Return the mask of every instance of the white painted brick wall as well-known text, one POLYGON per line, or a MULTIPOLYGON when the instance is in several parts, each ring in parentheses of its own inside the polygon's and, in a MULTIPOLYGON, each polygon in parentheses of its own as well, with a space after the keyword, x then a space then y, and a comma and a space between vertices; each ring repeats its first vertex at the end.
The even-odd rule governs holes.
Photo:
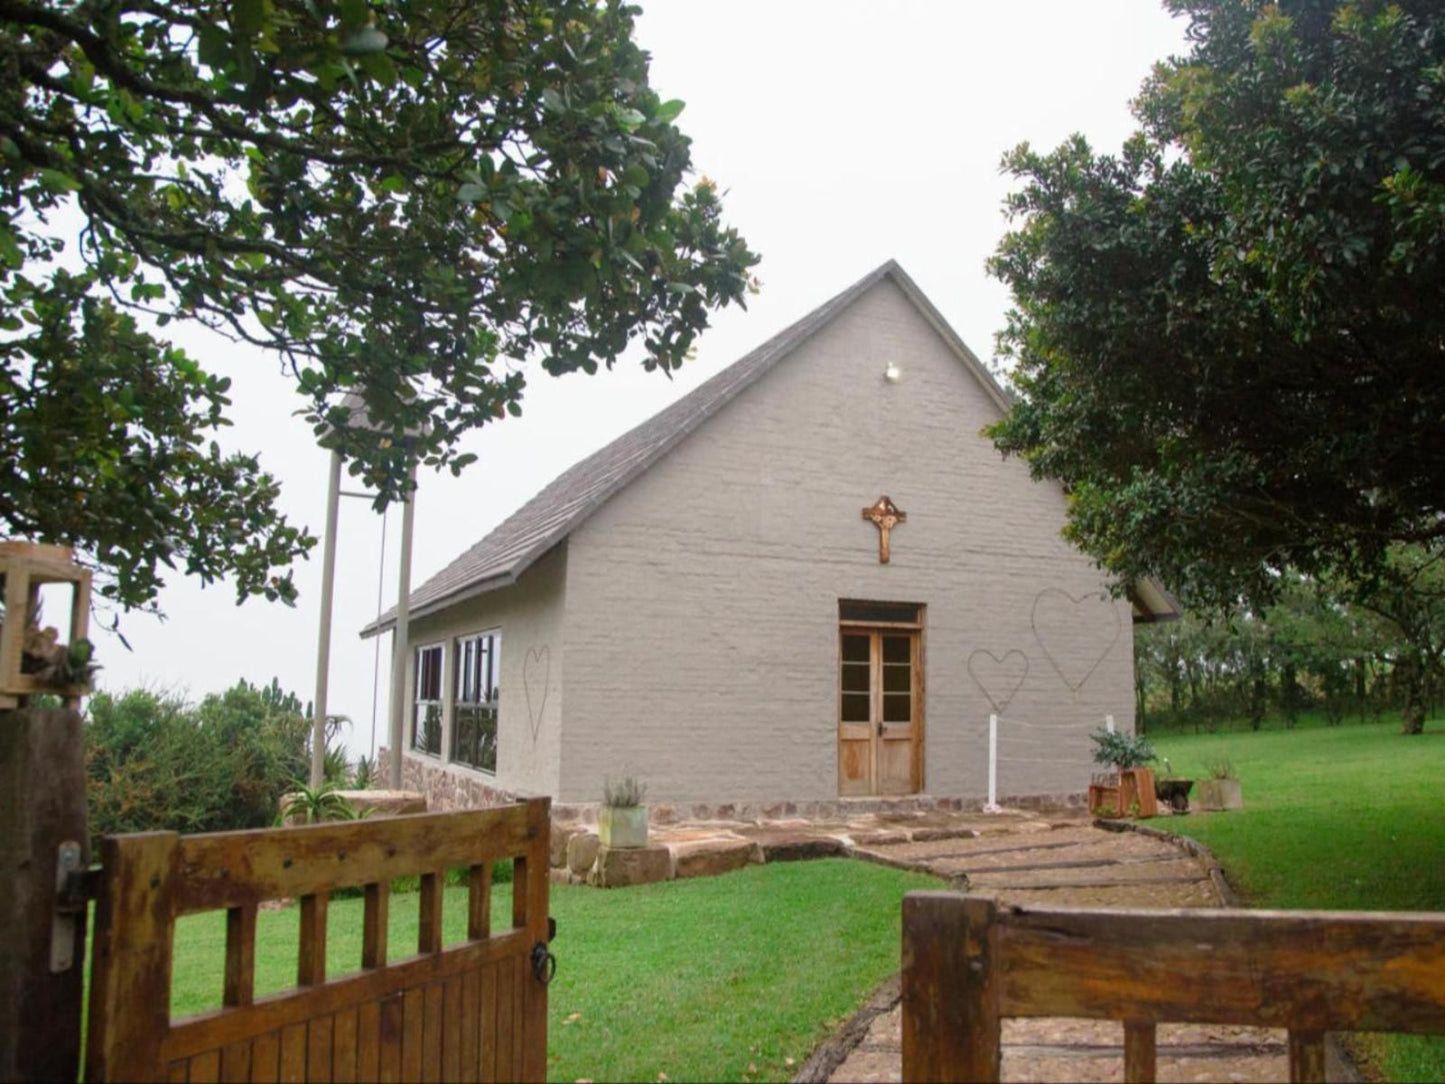
MULTIPOLYGON (((1102 589, 1100 573, 1060 538, 1065 499, 1055 485, 1032 483, 1023 464, 1004 461, 978 430, 997 416, 993 402, 896 285, 885 279, 586 522, 571 538, 565 573, 567 683, 556 794, 560 801, 596 800, 605 775, 638 774, 658 801, 818 799, 836 796, 837 605, 841 597, 927 604, 925 790, 931 794, 975 797, 984 794, 988 704, 966 667, 975 649, 1024 652, 1029 675, 1005 716, 1004 733, 1042 742, 1010 742, 1000 765, 1001 794, 1079 792, 1089 780, 1087 731, 1111 712, 1122 729, 1132 728, 1132 636, 1128 603, 1100 604, 1087 622, 1054 622, 1049 643, 1063 671, 1076 679, 1100 655, 1098 668, 1076 693, 1061 680, 1030 627, 1038 592, 1054 587, 1076 597, 1102 589), (886 492, 910 517, 894 534, 892 564, 877 563, 877 530, 859 512, 886 492), (890 359, 904 371, 901 383, 887 385, 880 374, 890 359), (1029 731, 1023 723, 1064 725, 1066 730, 1029 731)), ((561 676, 555 647, 553 681, 561 676)), ((548 768, 527 775, 545 781, 548 768)))

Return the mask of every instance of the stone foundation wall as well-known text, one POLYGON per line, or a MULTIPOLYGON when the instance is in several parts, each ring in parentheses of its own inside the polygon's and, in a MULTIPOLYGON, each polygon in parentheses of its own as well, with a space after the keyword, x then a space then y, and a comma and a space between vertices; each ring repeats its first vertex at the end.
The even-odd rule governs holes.
MULTIPOLYGON (((429 812, 447 812, 466 809, 486 808, 508 804, 522 797, 488 784, 483 778, 469 771, 415 756, 404 755, 402 761, 402 789, 424 794, 429 812)), ((391 751, 384 747, 378 751, 377 775, 381 778, 387 778, 391 751)))
MULTIPOLYGON (((687 821, 756 821, 794 818, 819 821, 838 820, 865 814, 948 812, 982 812, 983 799, 920 796, 847 798, 790 802, 672 803, 649 803, 649 823, 663 825, 687 821)), ((1013 796, 1003 799, 1004 807, 1037 811, 1073 811, 1087 808, 1086 792, 1013 796)), ((600 803, 554 803, 551 810, 554 822, 595 824, 600 803)))
MULTIPOLYGON (((868 814, 982 811, 983 799, 922 796, 881 797, 771 802, 649 803, 649 822, 660 826, 686 821, 755 821, 793 818, 818 821, 837 820, 868 814)), ((494 787, 473 772, 408 754, 402 759, 402 789, 424 794, 429 812, 495 807, 532 796, 494 787)), ((1084 810, 1088 805, 1085 792, 1012 796, 1002 799, 1005 807, 1043 812, 1084 810)), ((600 803, 553 803, 550 816, 555 823, 595 824, 600 803)), ((378 751, 378 777, 386 778, 391 753, 384 747, 378 751)))

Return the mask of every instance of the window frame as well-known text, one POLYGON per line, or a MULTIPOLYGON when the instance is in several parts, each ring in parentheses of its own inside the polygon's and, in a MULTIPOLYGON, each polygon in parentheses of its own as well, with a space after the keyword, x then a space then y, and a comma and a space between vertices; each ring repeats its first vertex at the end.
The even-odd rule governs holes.
POLYGON ((492 626, 452 637, 453 675, 449 686, 451 729, 447 744, 447 762, 494 779, 497 773, 497 759, 500 749, 500 691, 503 632, 501 626, 492 626), (492 767, 487 767, 463 756, 460 751, 462 727, 460 713, 470 709, 491 710, 493 729, 492 767), (486 699, 463 699, 463 688, 477 665, 464 666, 463 657, 467 645, 491 640, 489 648, 479 653, 479 658, 489 656, 488 673, 480 673, 477 692, 490 691, 492 695, 486 699), (485 688, 490 677, 490 689, 485 688))
POLYGON ((447 682, 446 647, 445 640, 415 645, 413 650, 411 692, 411 719, 409 749, 411 753, 441 760, 445 742, 445 722, 447 682), (419 742, 420 724, 420 709, 425 705, 433 705, 437 708, 439 732, 437 749, 433 752, 419 742), (420 686, 423 674, 422 655, 436 650, 439 654, 437 685, 438 699, 422 699, 420 686))

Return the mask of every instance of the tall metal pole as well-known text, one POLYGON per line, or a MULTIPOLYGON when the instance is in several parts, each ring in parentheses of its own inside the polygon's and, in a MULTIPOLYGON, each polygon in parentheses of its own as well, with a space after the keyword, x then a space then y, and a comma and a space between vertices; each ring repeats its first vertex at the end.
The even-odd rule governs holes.
POLYGON ((413 532, 416 491, 416 465, 413 459, 408 476, 409 490, 404 504, 396 617, 393 634, 393 650, 391 684, 391 706, 389 734, 390 755, 388 785, 394 790, 402 787, 403 721, 407 700, 406 677, 409 642, 409 605, 413 532))
POLYGON ((319 789, 323 782, 329 670, 337 530, 342 459, 338 450, 332 450, 331 457, 323 554, 320 622, 319 623, 310 784, 312 790, 319 789))

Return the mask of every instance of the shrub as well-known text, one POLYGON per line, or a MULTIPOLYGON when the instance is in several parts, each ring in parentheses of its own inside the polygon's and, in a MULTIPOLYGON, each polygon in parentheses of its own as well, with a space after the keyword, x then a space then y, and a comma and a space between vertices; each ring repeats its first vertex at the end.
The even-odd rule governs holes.
POLYGON ((149 830, 196 832, 258 827, 274 824, 280 795, 307 777, 309 724, 294 697, 281 695, 275 685, 264 690, 243 681, 223 693, 209 695, 193 707, 177 696, 137 688, 117 695, 99 691, 91 700, 85 727, 88 802, 92 835, 149 830))

